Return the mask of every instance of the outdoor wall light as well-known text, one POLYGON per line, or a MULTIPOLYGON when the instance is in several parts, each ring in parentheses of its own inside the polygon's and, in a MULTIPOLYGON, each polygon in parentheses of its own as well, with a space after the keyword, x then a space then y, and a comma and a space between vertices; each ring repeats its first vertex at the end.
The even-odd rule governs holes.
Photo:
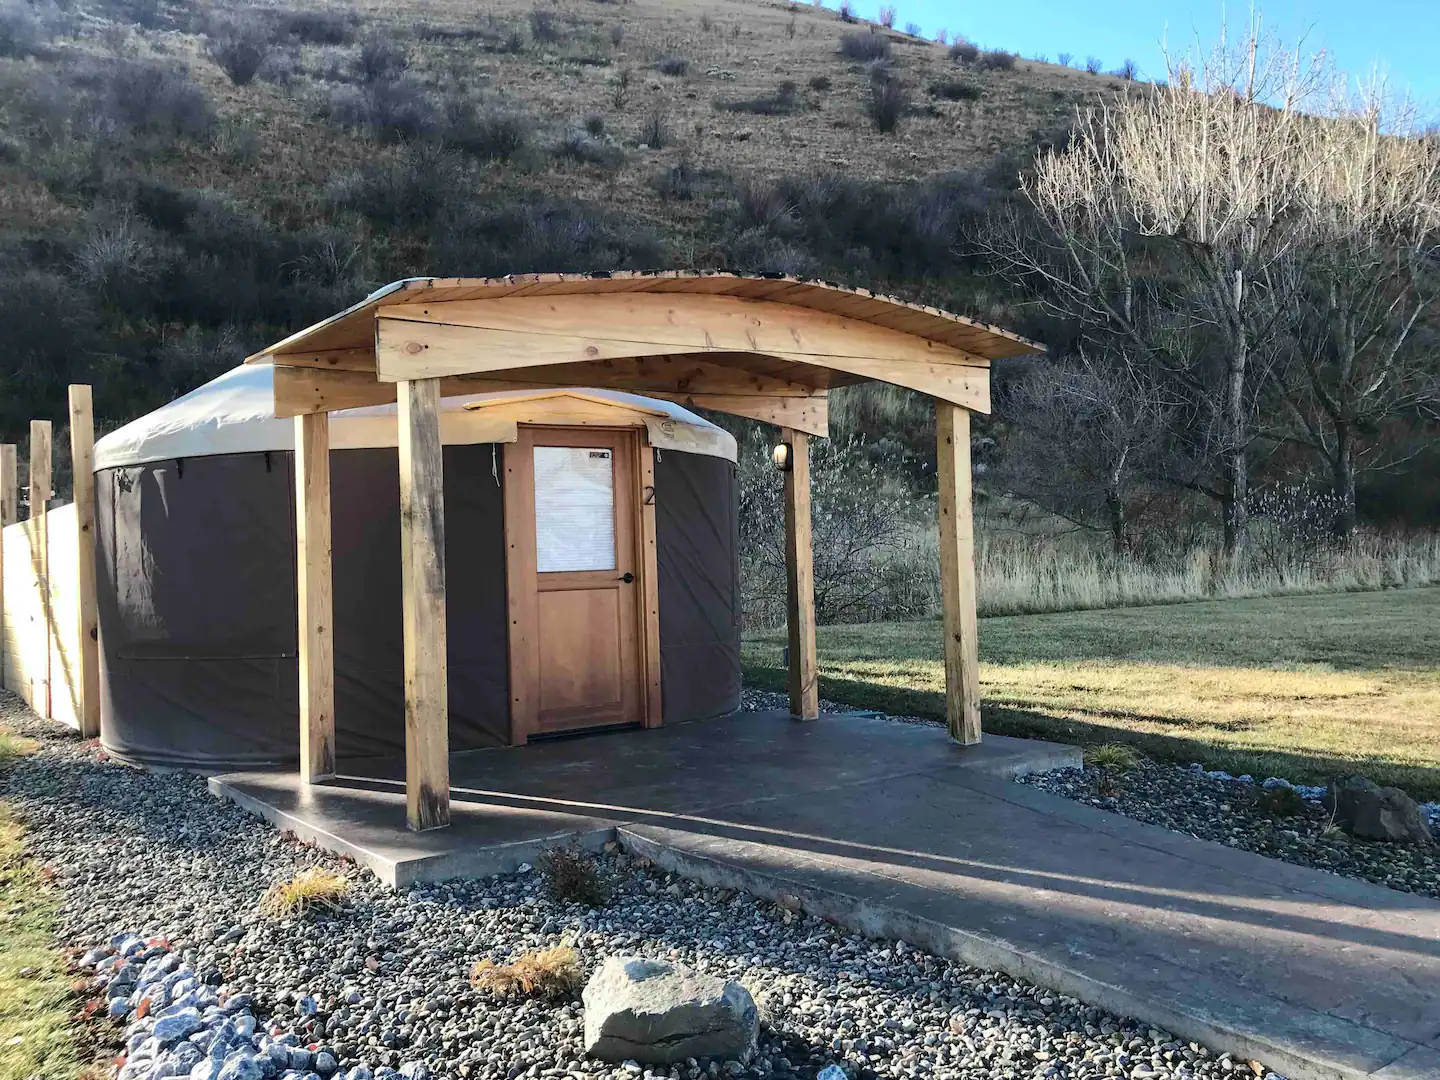
POLYGON ((781 442, 775 445, 772 450, 772 461, 776 469, 782 473, 791 472, 793 463, 791 443, 781 442))

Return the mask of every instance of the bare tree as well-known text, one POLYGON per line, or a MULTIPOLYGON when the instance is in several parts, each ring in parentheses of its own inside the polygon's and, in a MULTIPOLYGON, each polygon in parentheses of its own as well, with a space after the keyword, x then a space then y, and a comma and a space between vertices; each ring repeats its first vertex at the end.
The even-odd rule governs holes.
POLYGON ((1356 527, 1356 474, 1381 460, 1379 434, 1386 421, 1440 404, 1440 364, 1418 333, 1421 318, 1440 292, 1440 138, 1418 131, 1407 103, 1392 105, 1377 87, 1354 101, 1340 100, 1325 121, 1315 125, 1316 156, 1322 164, 1309 175, 1309 228, 1302 257, 1294 265, 1300 299, 1293 335, 1296 360, 1281 385, 1292 425, 1288 437, 1311 447, 1324 461, 1336 501, 1335 534, 1348 537, 1356 527))
POLYGON ((1051 364, 1038 364, 1001 396, 1000 408, 1018 427, 997 477, 1001 482, 1044 508, 1084 528, 1108 532, 1115 555, 1132 550, 1132 510, 1144 482, 1158 470, 1175 406, 1164 386, 1147 376, 1143 366, 1110 358, 1102 362, 1082 348, 1073 355, 1051 364))
POLYGON ((1189 386, 1198 403, 1212 403, 1219 422, 1209 427, 1217 460, 1226 550, 1234 557, 1243 549, 1257 386, 1282 351, 1281 319, 1294 310, 1282 288, 1292 279, 1284 273, 1307 227, 1307 184, 1318 165, 1311 114, 1330 75, 1322 59, 1282 52, 1253 26, 1238 45, 1224 38, 1212 52, 1167 63, 1169 78, 1161 85, 1132 92, 1083 116, 1068 148, 1041 155, 1023 187, 1049 233, 1059 238, 1069 262, 1066 287, 1099 286, 1082 299, 1072 290, 1075 309, 1118 333, 1189 386), (1150 295, 1169 318, 1136 319, 1136 238, 1150 240, 1164 261, 1183 270, 1183 279, 1150 295), (1149 326, 1185 335, 1190 347, 1159 349, 1149 326))

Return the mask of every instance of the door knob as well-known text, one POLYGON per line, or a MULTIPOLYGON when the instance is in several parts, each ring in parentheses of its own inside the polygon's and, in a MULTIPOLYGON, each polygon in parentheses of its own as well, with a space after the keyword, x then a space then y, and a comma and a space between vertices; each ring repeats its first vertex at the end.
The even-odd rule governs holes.
POLYGON ((627 572, 619 579, 624 583, 628 584, 633 582, 635 579, 633 573, 627 572))

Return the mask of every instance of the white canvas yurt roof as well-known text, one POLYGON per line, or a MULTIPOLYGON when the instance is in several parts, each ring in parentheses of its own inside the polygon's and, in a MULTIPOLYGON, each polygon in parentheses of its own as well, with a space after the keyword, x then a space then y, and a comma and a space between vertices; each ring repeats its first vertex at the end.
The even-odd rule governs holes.
MULTIPOLYGON (((294 447, 294 422, 274 415, 273 366, 249 363, 238 367, 98 440, 95 449, 95 470, 181 458, 270 451, 291 451, 294 447)), ((736 460, 736 442, 728 432, 673 402, 610 390, 561 388, 475 394, 442 399, 441 436, 444 444, 516 441, 516 410, 496 407, 507 403, 542 402, 553 408, 559 398, 594 406, 609 403, 643 419, 652 447, 736 460)), ((396 404, 337 411, 331 415, 330 440, 332 449, 397 446, 396 404)))

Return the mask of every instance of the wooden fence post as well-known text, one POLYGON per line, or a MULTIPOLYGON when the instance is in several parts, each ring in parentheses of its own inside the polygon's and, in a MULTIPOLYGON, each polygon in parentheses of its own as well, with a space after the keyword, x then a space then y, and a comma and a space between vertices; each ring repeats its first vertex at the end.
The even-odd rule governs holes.
POLYGON ((32 709, 46 720, 51 717, 50 685, 50 646, 52 617, 48 563, 47 511, 52 482, 52 423, 46 420, 32 420, 30 425, 29 478, 30 520, 35 523, 32 530, 32 562, 40 594, 45 661, 43 687, 32 690, 32 709))
POLYGON ((3 528, 17 522, 18 504, 17 446, 9 443, 0 445, 0 686, 9 687, 5 674, 5 664, 8 657, 8 637, 11 630, 8 610, 5 606, 4 585, 4 555, 3 528))
POLYGON ((77 719, 82 737, 92 738, 100 736, 100 686, 95 548, 95 501, 93 467, 94 451, 94 424, 91 386, 77 384, 69 386, 70 432, 74 498, 77 534, 77 580, 79 688, 77 719))

